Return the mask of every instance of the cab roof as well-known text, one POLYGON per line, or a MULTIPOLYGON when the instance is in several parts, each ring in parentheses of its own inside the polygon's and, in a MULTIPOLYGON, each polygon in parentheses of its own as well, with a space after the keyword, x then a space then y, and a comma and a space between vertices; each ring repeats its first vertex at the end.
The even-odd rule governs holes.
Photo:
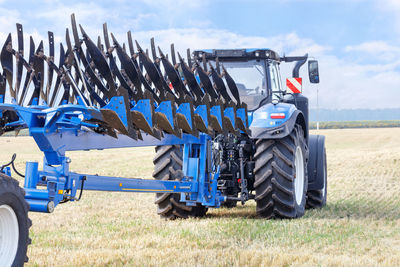
POLYGON ((205 56, 206 60, 215 60, 217 57, 221 62, 226 61, 247 61, 257 59, 269 59, 274 60, 280 62, 280 57, 278 53, 270 49, 264 48, 248 48, 246 49, 212 49, 196 50, 193 52, 193 56, 198 58, 200 61, 203 56, 205 56))

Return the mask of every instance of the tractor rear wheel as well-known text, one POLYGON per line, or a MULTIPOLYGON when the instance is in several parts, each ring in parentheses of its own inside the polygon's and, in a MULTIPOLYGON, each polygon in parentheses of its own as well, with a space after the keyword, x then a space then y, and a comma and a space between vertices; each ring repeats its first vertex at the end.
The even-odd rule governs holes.
POLYGON ((28 261, 27 254, 27 247, 31 242, 29 235, 29 229, 32 224, 31 220, 28 217, 29 206, 24 197, 25 193, 23 189, 19 187, 18 181, 12 178, 2 174, 0 174, 0 258, 1 266, 22 266, 28 261))
POLYGON ((256 141, 255 166, 254 172, 255 174, 255 181, 254 185, 256 193, 255 199, 257 204, 256 209, 259 216, 267 218, 294 218, 303 216, 305 208, 308 179, 307 171, 308 149, 306 144, 302 127, 297 124, 292 132, 287 136, 281 139, 272 140, 268 139, 260 139, 256 141))
POLYGON ((309 190, 307 193, 307 197, 306 208, 309 209, 321 208, 325 206, 327 201, 327 171, 326 152, 324 148, 323 163, 323 188, 320 190, 309 190))
MULTIPOLYGON (((154 167, 153 177, 158 180, 181 180, 183 177, 182 167, 183 163, 182 154, 182 147, 178 145, 166 145, 164 146, 158 146, 155 148, 156 154, 153 160, 154 167)), ((157 212, 162 218, 170 219, 194 217, 204 217, 208 209, 200 204, 194 207, 188 206, 184 203, 180 201, 180 193, 156 193, 155 202, 158 206, 157 212)))

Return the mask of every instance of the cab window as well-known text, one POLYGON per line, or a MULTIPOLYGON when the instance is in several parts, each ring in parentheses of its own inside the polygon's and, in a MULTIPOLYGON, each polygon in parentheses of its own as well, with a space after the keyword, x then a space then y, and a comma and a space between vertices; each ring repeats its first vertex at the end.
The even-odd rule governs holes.
POLYGON ((269 65, 269 72, 271 88, 272 94, 274 99, 278 98, 279 95, 281 95, 282 91, 281 79, 279 73, 279 66, 277 62, 269 62, 268 67, 269 65))

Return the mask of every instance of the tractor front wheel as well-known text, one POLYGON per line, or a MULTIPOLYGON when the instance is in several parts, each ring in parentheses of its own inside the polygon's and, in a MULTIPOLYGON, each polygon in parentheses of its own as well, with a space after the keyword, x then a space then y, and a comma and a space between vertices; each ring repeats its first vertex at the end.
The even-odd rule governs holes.
MULTIPOLYGON (((183 177, 182 167, 183 163, 182 154, 182 147, 178 145, 166 145, 164 146, 158 146, 155 148, 156 154, 153 160, 154 168, 153 177, 158 180, 181 180, 183 177)), ((168 219, 195 217, 204 217, 208 209, 200 204, 194 207, 188 206, 183 202, 180 201, 180 193, 156 193, 155 204, 158 205, 157 213, 162 217, 168 219)))
POLYGON ((12 178, 2 174, 0 174, 0 260, 1 266, 23 266, 28 259, 27 256, 27 247, 31 241, 29 237, 29 229, 32 224, 30 219, 28 217, 29 206, 24 197, 25 193, 23 189, 19 187, 18 181, 12 178))
POLYGON ((281 139, 274 140, 270 139, 260 139, 256 141, 255 166, 254 172, 255 174, 255 181, 254 185, 256 193, 255 199, 257 204, 256 207, 258 216, 268 218, 293 218, 300 217, 304 215, 308 182, 307 168, 308 154, 308 150, 302 127, 297 124, 292 132, 287 136, 281 139))

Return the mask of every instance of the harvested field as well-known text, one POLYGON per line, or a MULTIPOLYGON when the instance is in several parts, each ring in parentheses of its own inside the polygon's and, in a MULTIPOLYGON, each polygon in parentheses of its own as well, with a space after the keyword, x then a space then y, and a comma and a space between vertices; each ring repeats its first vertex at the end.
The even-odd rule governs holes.
MULTIPOLYGON (((28 255, 30 259, 28 266, 92 266, 195 265, 242 266, 246 265, 301 266, 319 265, 326 266, 364 266, 377 265, 400 266, 400 138, 400 128, 375 129, 320 130, 320 134, 326 135, 328 164, 328 205, 320 210, 309 210, 303 218, 292 220, 266 220, 255 217, 255 203, 251 202, 234 209, 211 209, 204 219, 166 221, 157 217, 153 194, 95 192, 84 191, 81 202, 59 205, 53 214, 29 213, 33 223, 31 230, 32 244, 29 248, 28 255)), ((154 148, 124 149, 69 153, 72 170, 87 173, 128 177, 151 177, 154 148)), ((22 171, 26 160, 41 160, 42 155, 30 137, 1 137, 0 142, 0 163, 8 162, 13 152, 17 153, 17 168, 22 171)))

